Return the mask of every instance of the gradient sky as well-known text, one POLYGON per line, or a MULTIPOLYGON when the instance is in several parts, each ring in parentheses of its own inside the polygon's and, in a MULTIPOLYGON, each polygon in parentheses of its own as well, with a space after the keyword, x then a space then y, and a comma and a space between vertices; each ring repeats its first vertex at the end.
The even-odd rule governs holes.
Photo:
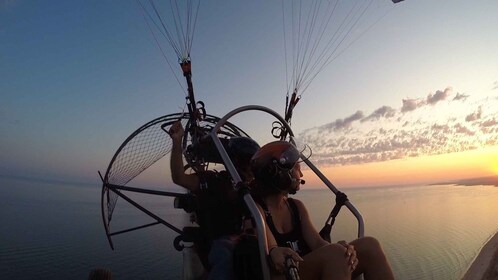
MULTIPOLYGON (((386 0, 377 0, 376 8, 383 10, 381 20, 320 73, 304 94, 294 113, 293 129, 314 151, 313 159, 339 187, 431 182, 492 175, 498 173, 498 35, 498 0, 406 0, 394 7, 386 0)), ((184 104, 184 93, 154 42, 135 1, 9 1, 0 1, 0 175, 8 175, 87 182, 98 182, 97 170, 104 170, 115 151, 128 135, 141 125, 159 116, 182 111, 184 104)), ((205 102, 208 113, 221 117, 233 108, 249 104, 265 105, 283 114, 286 87, 285 62, 280 1, 218 1, 202 1, 192 50, 193 76, 196 98, 205 102)), ((258 119, 245 118, 237 124, 251 132, 262 142, 271 140, 264 136, 272 126, 262 127, 258 119)), ((170 49, 164 49, 171 61, 177 61, 170 49)))

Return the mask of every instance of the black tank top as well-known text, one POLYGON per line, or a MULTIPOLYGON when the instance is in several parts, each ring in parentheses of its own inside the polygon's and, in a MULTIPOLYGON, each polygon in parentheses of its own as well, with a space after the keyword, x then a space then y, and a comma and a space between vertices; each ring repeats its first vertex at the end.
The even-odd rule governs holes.
POLYGON ((270 213, 266 204, 263 199, 258 199, 265 213, 266 222, 277 242, 278 246, 283 247, 288 247, 292 249, 297 252, 301 256, 307 255, 311 251, 302 234, 301 219, 297 206, 295 202, 292 198, 287 198, 288 203, 291 211, 292 221, 293 226, 291 231, 286 233, 279 233, 274 224, 270 213))

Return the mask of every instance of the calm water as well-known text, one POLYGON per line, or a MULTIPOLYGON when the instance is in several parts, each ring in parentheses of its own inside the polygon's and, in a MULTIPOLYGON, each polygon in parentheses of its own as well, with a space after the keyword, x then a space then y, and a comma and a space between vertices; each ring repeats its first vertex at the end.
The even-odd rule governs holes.
MULTIPOLYGON (((176 234, 161 225, 114 237, 116 250, 112 251, 107 242, 101 220, 100 205, 100 188, 35 182, 0 178, 0 219, 0 279, 86 279, 90 270, 97 267, 111 268, 115 279, 180 279, 182 255, 172 248, 172 241, 176 234)), ((456 186, 420 186, 347 190, 348 197, 362 213, 366 222, 366 234, 376 236, 382 243, 398 279, 459 279, 483 245, 498 229, 497 215, 498 211, 498 188, 487 186, 464 187, 456 186)), ((317 227, 321 227, 332 206, 333 198, 327 190, 307 190, 297 196, 306 203, 317 227)), ((188 218, 182 211, 171 209, 172 201, 167 198, 144 198, 142 203, 179 227, 187 223, 188 218)), ((141 224, 149 221, 144 215, 120 201, 113 221, 115 229, 141 224)), ((353 216, 343 209, 333 232, 333 240, 350 240, 356 236, 356 224, 353 216)))

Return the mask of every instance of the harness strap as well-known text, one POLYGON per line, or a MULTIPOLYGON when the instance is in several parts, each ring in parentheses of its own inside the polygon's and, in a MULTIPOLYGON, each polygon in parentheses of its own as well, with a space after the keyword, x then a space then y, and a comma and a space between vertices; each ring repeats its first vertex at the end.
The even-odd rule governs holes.
MULTIPOLYGON (((298 215, 299 212, 295 203, 292 198, 288 198, 287 201, 288 201, 288 205, 290 208, 291 213, 292 217, 293 228, 298 227, 300 223, 300 215, 298 215)), ((259 202, 264 211, 265 215, 266 221, 271 230, 275 230, 276 233, 278 233, 274 224, 273 221, 272 217, 267 205, 266 204, 263 199, 260 199, 259 202)))
POLYGON ((339 191, 336 195, 336 203, 329 216, 323 228, 320 230, 319 235, 325 240, 329 242, 331 242, 331 238, 330 236, 332 228, 335 222, 336 217, 338 214, 342 206, 344 206, 348 199, 346 194, 339 191))

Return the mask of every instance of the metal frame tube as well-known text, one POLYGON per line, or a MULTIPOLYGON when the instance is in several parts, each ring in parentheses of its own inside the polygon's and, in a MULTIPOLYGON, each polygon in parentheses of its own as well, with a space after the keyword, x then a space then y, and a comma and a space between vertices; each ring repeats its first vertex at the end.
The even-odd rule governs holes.
POLYGON ((175 197, 183 197, 188 196, 184 193, 168 192, 164 191, 152 190, 140 188, 111 184, 105 184, 105 186, 111 189, 125 190, 126 191, 141 193, 156 195, 166 196, 175 197))
MULTIPOLYGON (((323 174, 317 167, 306 158, 302 158, 303 160, 313 171, 331 191, 335 194, 337 194, 338 190, 323 174)), ((363 237, 364 235, 364 222, 362 217, 359 211, 348 201, 344 204, 347 207, 356 218, 358 222, 358 227, 357 236, 359 237, 363 237)))
POLYGON ((122 193, 116 190, 117 189, 109 188, 119 196, 143 212, 162 224, 179 234, 184 233, 179 229, 153 213, 140 205, 130 198, 122 193))
MULTIPOLYGON (((212 130, 210 134, 222 158, 226 168, 231 175, 236 185, 242 181, 240 177, 222 144, 217 134, 220 128, 233 116, 239 113, 250 110, 257 110, 266 112, 274 116, 288 127, 288 126, 284 119, 276 112, 266 107, 255 105, 248 105, 233 110, 220 119, 216 125, 212 130)), ((258 243, 262 270, 264 279, 270 280, 270 272, 267 261, 268 249, 266 237, 266 228, 264 220, 256 204, 250 194, 245 194, 243 198, 256 223, 257 236, 262 238, 258 238, 258 243)), ((293 135, 291 130, 289 135, 293 135)))
MULTIPOLYGON (((291 128, 284 118, 274 111, 266 107, 258 105, 249 105, 234 109, 221 118, 211 132, 210 135, 224 162, 227 170, 231 175, 236 185, 242 181, 235 167, 230 159, 217 134, 220 129, 229 119, 235 115, 245 111, 262 111, 274 116, 284 126, 290 137, 295 136, 291 128)), ((250 194, 243 195, 244 201, 252 214, 256 223, 257 232, 258 236, 266 236, 266 226, 263 218, 250 194)), ((266 259, 268 253, 267 238, 258 238, 260 256, 264 279, 270 279, 269 268, 266 259)), ((334 194, 337 194, 338 190, 318 169, 318 168, 307 159, 301 155, 302 159, 310 168, 334 194)), ((351 211, 358 221, 358 237, 364 237, 364 221, 359 211, 348 201, 345 205, 351 211)))

